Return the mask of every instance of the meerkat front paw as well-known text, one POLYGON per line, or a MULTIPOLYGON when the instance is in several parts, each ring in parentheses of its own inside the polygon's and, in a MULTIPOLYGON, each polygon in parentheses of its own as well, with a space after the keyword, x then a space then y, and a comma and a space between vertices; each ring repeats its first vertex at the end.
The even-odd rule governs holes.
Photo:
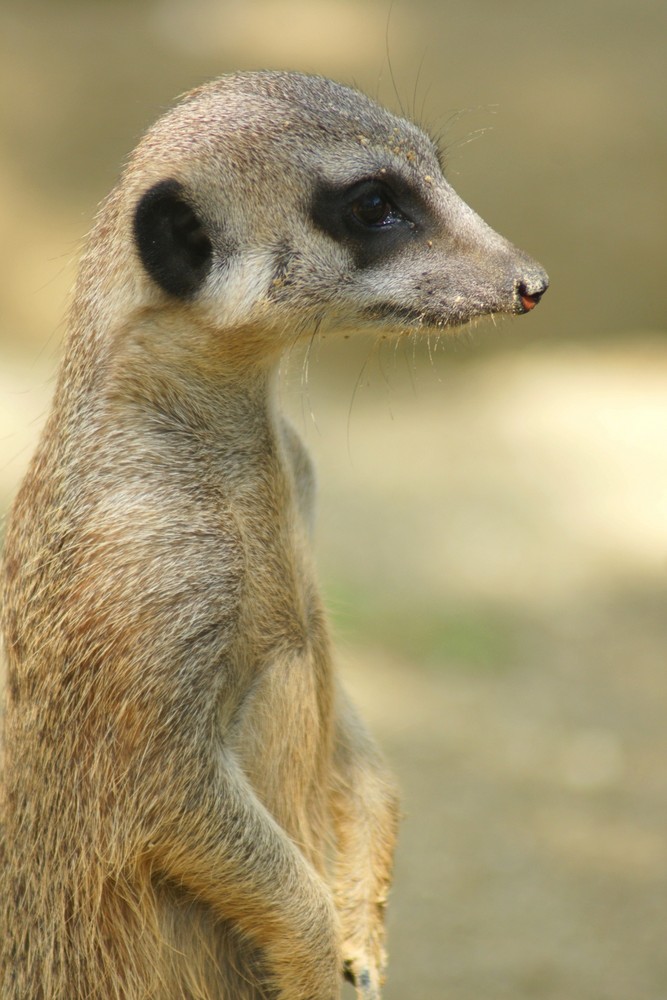
POLYGON ((385 948, 385 925, 386 889, 376 894, 374 903, 368 900, 373 895, 369 892, 365 900, 355 906, 341 905, 343 971, 345 979, 354 985, 357 992, 357 1000, 380 1000, 387 964, 387 954, 385 948))
POLYGON ((384 981, 384 975, 379 969, 371 967, 361 959, 347 959, 344 963, 344 978, 355 987, 358 1000, 381 1000, 381 987, 384 981))

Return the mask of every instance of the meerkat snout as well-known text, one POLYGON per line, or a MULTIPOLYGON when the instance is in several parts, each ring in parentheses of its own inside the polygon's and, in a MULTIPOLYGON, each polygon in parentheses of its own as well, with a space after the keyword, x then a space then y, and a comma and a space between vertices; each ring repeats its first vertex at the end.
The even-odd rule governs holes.
POLYGON ((535 268, 527 271, 517 282, 516 288, 521 307, 518 312, 526 312, 531 310, 538 304, 548 287, 548 278, 545 272, 540 268, 535 268))

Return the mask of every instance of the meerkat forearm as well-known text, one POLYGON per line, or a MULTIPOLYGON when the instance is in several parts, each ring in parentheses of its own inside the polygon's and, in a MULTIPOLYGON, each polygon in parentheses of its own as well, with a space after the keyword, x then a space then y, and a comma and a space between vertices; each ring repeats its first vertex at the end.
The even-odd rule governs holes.
POLYGON ((221 752, 214 780, 198 782, 194 773, 186 801, 177 809, 172 801, 164 802, 164 811, 173 811, 172 820, 153 837, 148 855, 152 871, 176 884, 217 912, 221 920, 233 922, 254 944, 264 950, 271 968, 273 984, 285 1000, 327 1000, 337 995, 336 983, 341 965, 338 922, 330 890, 305 857, 259 801, 231 755, 221 752), (318 954, 317 964, 312 962, 312 954, 318 954))

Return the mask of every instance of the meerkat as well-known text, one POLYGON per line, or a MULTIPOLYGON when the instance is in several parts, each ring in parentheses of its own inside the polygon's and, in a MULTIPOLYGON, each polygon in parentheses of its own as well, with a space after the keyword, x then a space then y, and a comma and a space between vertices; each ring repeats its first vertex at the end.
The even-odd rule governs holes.
POLYGON ((3 621, 7 666, 0 889, 0 993, 5 1000, 336 1000, 344 976, 354 982, 359 1000, 379 1000, 385 969, 384 920, 398 812, 394 781, 338 681, 310 550, 314 485, 309 456, 278 408, 277 371, 281 354, 319 329, 443 330, 491 313, 526 313, 548 288, 544 270, 493 231, 458 198, 443 176, 437 148, 417 126, 384 110, 362 94, 325 79, 280 71, 233 74, 190 92, 146 133, 97 217, 81 263, 52 410, 9 519, 3 571, 3 621))

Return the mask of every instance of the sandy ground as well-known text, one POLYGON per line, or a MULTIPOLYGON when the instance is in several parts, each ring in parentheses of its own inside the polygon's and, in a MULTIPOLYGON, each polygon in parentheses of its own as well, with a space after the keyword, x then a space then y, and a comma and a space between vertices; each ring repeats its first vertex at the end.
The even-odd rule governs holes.
MULTIPOLYGON (((391 970, 386 999, 664 1000, 667 995, 667 803, 664 651, 667 629, 664 601, 667 542, 667 349, 640 338, 629 347, 547 350, 544 346, 474 359, 470 351, 405 363, 393 349, 365 364, 356 389, 350 370, 334 377, 341 354, 311 356, 307 381, 298 365, 284 390, 320 467, 320 561, 338 632, 341 662, 350 686, 400 778, 405 811, 390 919, 391 970)), ((28 457, 49 393, 41 360, 28 368, 3 364, 0 387, 1 494, 5 504, 28 457)))

